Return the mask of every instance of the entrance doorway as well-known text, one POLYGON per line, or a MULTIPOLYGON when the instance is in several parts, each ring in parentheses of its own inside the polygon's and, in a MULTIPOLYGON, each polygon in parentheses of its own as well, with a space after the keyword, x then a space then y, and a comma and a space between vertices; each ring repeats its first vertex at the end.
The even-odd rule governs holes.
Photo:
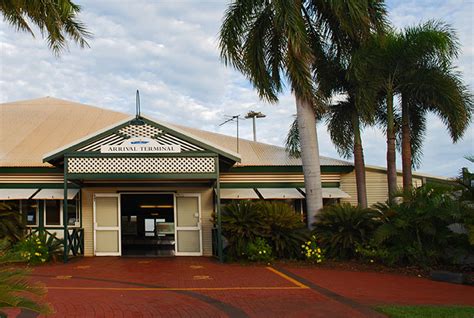
POLYGON ((122 193, 120 197, 121 223, 121 243, 123 256, 171 256, 175 254, 175 227, 174 204, 174 194, 170 193, 122 193))

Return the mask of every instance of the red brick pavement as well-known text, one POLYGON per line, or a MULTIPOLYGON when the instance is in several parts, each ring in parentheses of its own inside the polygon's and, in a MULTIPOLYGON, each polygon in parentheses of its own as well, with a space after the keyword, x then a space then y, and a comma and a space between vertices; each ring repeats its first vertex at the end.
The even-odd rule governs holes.
MULTIPOLYGON (((431 291, 426 297, 419 295, 427 292, 425 287, 444 288, 442 293, 454 295, 437 298, 437 302, 426 303, 447 303, 461 295, 465 300, 472 291, 472 287, 443 284, 415 278, 371 273, 354 273, 307 268, 287 267, 281 270, 291 276, 295 274, 306 280, 309 287, 324 287, 345 297, 339 297, 307 287, 285 275, 263 266, 228 264, 221 264, 210 258, 177 257, 173 258, 130 258, 96 257, 73 260, 67 264, 63 263, 34 267, 31 280, 42 282, 48 289, 46 300, 53 305, 56 317, 247 317, 364 317, 377 315, 364 305, 357 304, 353 300, 366 304, 389 303, 421 303, 425 300, 435 300, 431 291), (399 279, 400 285, 396 288, 385 287, 394 285, 399 279), (403 299, 401 295, 404 289, 409 290, 403 299)), ((15 317, 18 311, 11 311, 11 316, 15 317)), ((473 302, 462 301, 463 305, 473 302)))
POLYGON ((322 287, 354 300, 367 304, 404 304, 463 305, 474 306, 474 286, 460 285, 433 281, 427 279, 403 275, 368 272, 356 272, 314 268, 306 267, 286 266, 287 270, 322 287))

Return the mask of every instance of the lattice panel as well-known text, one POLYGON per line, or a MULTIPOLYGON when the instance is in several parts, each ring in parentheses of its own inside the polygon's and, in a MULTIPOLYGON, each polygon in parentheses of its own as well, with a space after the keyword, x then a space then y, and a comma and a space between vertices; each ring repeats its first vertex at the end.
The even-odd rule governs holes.
POLYGON ((134 157, 128 158, 124 157, 118 158, 106 157, 108 158, 68 158, 68 173, 86 173, 101 174, 112 173, 116 174, 139 173, 153 173, 174 174, 197 173, 215 173, 215 158, 211 157, 150 157, 140 158, 134 157))
POLYGON ((94 151, 99 151, 102 144, 103 145, 107 145, 105 144, 114 145, 121 144, 125 139, 124 137, 114 134, 111 135, 106 137, 79 149, 76 151, 89 151, 87 152, 94 151))
POLYGON ((159 129, 148 124, 144 124, 146 125, 129 125, 119 130, 119 132, 130 137, 145 137, 152 138, 157 135, 163 132, 159 129))

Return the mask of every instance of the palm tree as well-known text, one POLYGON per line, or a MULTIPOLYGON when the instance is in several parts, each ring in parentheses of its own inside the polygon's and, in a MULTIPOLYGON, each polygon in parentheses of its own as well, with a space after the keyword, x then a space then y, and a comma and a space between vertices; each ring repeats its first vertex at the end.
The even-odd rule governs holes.
POLYGON ((404 30, 403 40, 406 44, 406 52, 410 57, 411 67, 403 75, 403 82, 401 86, 401 142, 403 177, 403 190, 409 190, 412 186, 412 166, 416 166, 420 159, 422 143, 426 130, 426 116, 428 112, 435 113, 446 124, 453 142, 458 141, 463 135, 470 123, 473 109, 472 96, 468 89, 462 82, 460 74, 452 66, 452 59, 457 56, 459 49, 454 31, 449 26, 439 23, 429 22, 422 25, 404 30))
MULTIPOLYGON (((447 76, 443 82, 450 83, 450 88, 457 81, 452 72, 448 71, 451 58, 457 54, 456 43, 450 30, 446 25, 436 22, 430 21, 418 27, 406 29, 403 33, 391 32, 385 35, 375 35, 371 41, 355 54, 352 71, 356 78, 365 83, 366 96, 370 96, 375 102, 383 95, 382 111, 379 119, 384 126, 387 139, 387 174, 389 198, 392 199, 397 190, 396 149, 396 138, 399 127, 403 125, 404 135, 404 167, 407 174, 411 173, 412 157, 409 151, 420 151, 424 129, 423 116, 414 116, 410 120, 410 114, 423 113, 429 110, 437 113, 447 122, 451 121, 442 114, 450 111, 447 106, 451 98, 458 98, 458 106, 466 102, 467 93, 463 85, 457 85, 460 90, 456 97, 454 92, 448 96, 443 96, 444 89, 434 98, 434 90, 437 84, 430 84, 429 76, 435 76, 433 70, 439 67, 438 71, 444 69, 447 76), (394 99, 397 95, 401 97, 403 123, 399 123, 400 114, 394 104, 394 99), (435 105, 439 105, 443 103, 444 111, 440 107, 435 111, 435 105), (410 105, 419 105, 411 107, 412 111, 408 111, 410 105), (406 136, 411 136, 412 140, 406 136)), ((458 138, 465 129, 465 120, 469 121, 469 111, 465 111, 464 115, 458 114, 462 122, 453 123, 452 136, 458 138)), ((405 185, 411 188, 411 178, 407 176, 405 185)), ((452 119, 457 116, 451 113, 448 117, 452 119)))
POLYGON ((284 83, 289 83, 296 102, 298 129, 301 142, 301 156, 307 197, 308 223, 310 228, 316 214, 322 207, 322 197, 320 163, 315 115, 322 111, 323 103, 316 92, 320 70, 314 67, 320 60, 324 60, 328 50, 342 53, 350 50, 353 43, 361 37, 368 37, 373 30, 384 24, 385 8, 382 2, 378 0, 349 1, 337 0, 331 1, 289 0, 285 1, 259 0, 248 1, 242 0, 234 0, 226 12, 220 32, 220 40, 221 58, 226 65, 231 65, 246 76, 254 86, 262 99, 271 102, 277 102, 279 93, 283 91, 284 83))
POLYGON ((39 28, 40 32, 47 38, 49 48, 57 55, 67 48, 67 37, 77 43, 81 48, 89 46, 86 40, 92 35, 87 31, 84 24, 76 18, 81 9, 79 5, 74 4, 71 0, 0 0, 0 11, 6 22, 18 30, 27 32, 34 36, 33 30, 29 22, 39 28))

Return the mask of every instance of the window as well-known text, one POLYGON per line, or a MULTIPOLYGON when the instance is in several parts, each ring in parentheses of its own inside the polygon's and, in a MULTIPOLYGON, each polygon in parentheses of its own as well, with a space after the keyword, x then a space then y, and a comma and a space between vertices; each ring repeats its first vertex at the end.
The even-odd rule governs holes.
POLYGON ((63 201, 57 200, 45 200, 45 225, 48 226, 60 226, 62 222, 61 217, 61 202, 63 201))
POLYGON ((78 205, 78 200, 76 199, 71 199, 73 200, 68 200, 68 216, 67 218, 69 227, 70 226, 75 226, 77 221, 78 223, 79 221, 79 215, 78 210, 79 212, 78 205))
MULTIPOLYGON (((45 226, 63 226, 63 200, 44 200, 45 214, 45 226)), ((75 226, 79 221, 79 208, 78 199, 67 200, 68 207, 67 224, 69 226, 75 226)))
POLYGON ((38 204, 37 200, 22 200, 21 205, 22 213, 26 220, 26 224, 29 226, 37 226, 38 224, 38 204))

